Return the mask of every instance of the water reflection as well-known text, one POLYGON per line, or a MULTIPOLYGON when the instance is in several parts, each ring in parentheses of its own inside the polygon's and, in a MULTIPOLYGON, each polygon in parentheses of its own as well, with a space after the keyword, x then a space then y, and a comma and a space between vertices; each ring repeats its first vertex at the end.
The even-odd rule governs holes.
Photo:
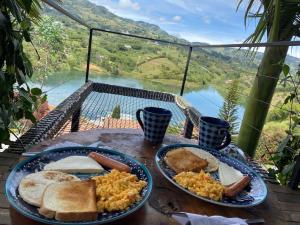
MULTIPOLYGON (((68 72, 66 73, 57 73, 49 76, 47 83, 44 87, 44 91, 47 91, 49 104, 56 106, 80 87, 84 84, 85 74, 81 72, 68 72)), ((203 115, 218 117, 219 111, 223 104, 224 100, 222 96, 217 90, 212 87, 207 87, 205 88, 191 91, 187 90, 183 97, 203 115)), ((144 80, 139 80, 122 76, 97 75, 91 74, 89 78, 93 81, 135 88, 138 88, 150 90, 154 90, 179 94, 179 87, 177 91, 177 89, 163 85, 157 82, 152 82, 144 80)), ((238 111, 238 115, 240 122, 244 112, 243 106, 239 106, 238 111)), ((37 82, 32 81, 30 84, 32 86, 40 86, 37 82)))

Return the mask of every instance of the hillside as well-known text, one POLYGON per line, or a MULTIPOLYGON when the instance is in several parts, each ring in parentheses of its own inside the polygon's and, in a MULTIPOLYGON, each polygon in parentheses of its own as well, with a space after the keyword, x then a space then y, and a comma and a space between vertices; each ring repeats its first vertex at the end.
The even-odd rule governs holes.
MULTIPOLYGON (((98 74, 111 74, 121 76, 128 76, 149 81, 149 82, 160 83, 170 87, 180 87, 187 58, 187 48, 120 36, 97 32, 93 39, 93 43, 91 65, 91 72, 98 74)), ((224 93, 226 88, 223 83, 229 84, 231 79, 240 79, 240 84, 246 95, 251 85, 257 68, 259 60, 257 56, 253 61, 245 56, 245 50, 237 51, 234 49, 212 49, 194 48, 192 56, 187 81, 187 89, 192 90, 208 84, 215 85, 218 90, 224 93)), ((45 45, 40 47, 43 37, 36 28, 37 35, 33 41, 36 48, 38 49, 41 60, 37 61, 36 54, 32 46, 27 45, 26 47, 30 57, 37 68, 46 64, 47 68, 40 68, 35 70, 43 74, 43 80, 45 77, 45 70, 48 76, 57 71, 84 71, 86 67, 86 59, 88 40, 88 30, 50 7, 46 7, 44 11, 44 16, 51 17, 53 24, 60 23, 60 29, 58 32, 63 36, 63 41, 56 54, 61 54, 60 58, 56 55, 49 57, 49 48, 51 51, 51 46, 45 49, 45 45), (46 60, 43 64, 43 59, 46 60)), ((81 17, 89 24, 93 27, 101 28, 135 34, 178 42, 187 43, 187 41, 168 34, 157 26, 152 24, 123 18, 115 15, 109 11, 104 7, 96 5, 86 0, 63 0, 63 7, 72 13, 81 17)), ((45 24, 43 30, 48 29, 49 24, 45 24)))

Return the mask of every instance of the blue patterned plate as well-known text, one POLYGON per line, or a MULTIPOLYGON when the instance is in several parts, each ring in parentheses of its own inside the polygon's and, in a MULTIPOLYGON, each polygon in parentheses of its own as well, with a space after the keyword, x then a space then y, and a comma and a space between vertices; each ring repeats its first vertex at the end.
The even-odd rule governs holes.
MULTIPOLYGON (((215 150, 205 150, 213 155, 222 162, 226 163, 231 166, 240 171, 245 175, 250 176, 251 182, 248 188, 240 193, 234 198, 229 198, 225 197, 220 201, 216 201, 203 197, 199 196, 192 192, 184 188, 177 183, 172 179, 176 174, 176 173, 165 164, 164 158, 167 152, 174 149, 182 147, 187 147, 204 148, 197 145, 185 144, 176 144, 163 147, 158 151, 155 157, 155 161, 158 168, 163 175, 173 184, 179 188, 187 193, 205 201, 215 204, 230 207, 235 207, 240 208, 251 207, 259 204, 263 202, 267 195, 267 188, 262 178, 254 171, 249 167, 243 163, 237 160, 215 150)), ((210 174, 217 180, 219 179, 217 170, 216 172, 210 174)))
MULTIPOLYGON (((102 224, 107 223, 124 217, 132 213, 141 207, 145 203, 149 196, 152 189, 152 178, 148 170, 145 166, 129 156, 119 152, 102 148, 84 147, 67 147, 65 148, 59 148, 47 151, 45 151, 34 156, 17 164, 10 174, 6 182, 5 189, 7 198, 10 204, 23 215, 39 222, 50 224, 56 224, 71 225, 78 224, 83 225, 102 224), (37 212, 37 207, 30 205, 23 201, 18 192, 18 186, 22 178, 27 175, 42 170, 45 165, 50 162, 59 160, 68 156, 77 155, 85 156, 92 151, 100 153, 114 159, 126 164, 131 168, 133 174, 135 174, 140 180, 144 180, 147 182, 147 186, 141 191, 141 200, 133 204, 126 210, 107 213, 99 213, 97 220, 84 222, 63 222, 50 219, 44 217, 37 212)), ((81 178, 85 179, 91 176, 91 174, 76 174, 81 178)), ((96 176, 100 174, 92 174, 96 176)))

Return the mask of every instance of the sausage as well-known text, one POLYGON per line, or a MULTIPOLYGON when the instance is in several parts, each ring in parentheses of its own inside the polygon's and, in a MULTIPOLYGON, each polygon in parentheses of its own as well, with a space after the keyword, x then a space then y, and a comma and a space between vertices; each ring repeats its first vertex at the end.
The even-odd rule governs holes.
POLYGON ((130 173, 131 172, 131 168, 125 164, 122 163, 95 152, 92 152, 87 155, 96 161, 100 164, 106 167, 113 169, 115 169, 121 172, 126 172, 130 173))
POLYGON ((227 187, 225 187, 224 194, 225 196, 229 197, 233 197, 235 196, 243 190, 250 182, 250 177, 248 176, 244 176, 240 181, 233 184, 227 187))

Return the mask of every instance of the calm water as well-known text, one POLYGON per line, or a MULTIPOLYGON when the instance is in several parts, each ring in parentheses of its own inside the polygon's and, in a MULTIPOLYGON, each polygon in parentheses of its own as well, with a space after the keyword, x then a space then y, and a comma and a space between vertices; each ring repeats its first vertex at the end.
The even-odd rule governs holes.
MULTIPOLYGON (((58 73, 50 75, 46 85, 44 86, 43 90, 47 91, 49 104, 53 105, 57 105, 70 95, 76 90, 84 84, 85 75, 82 73, 75 72, 69 73, 58 73)), ((186 92, 184 95, 184 98, 203 115, 209 116, 218 117, 219 111, 223 104, 224 100, 223 96, 215 89, 212 87, 208 87, 200 90, 186 92)), ((102 76, 91 75, 90 78, 91 80, 104 83, 136 88, 169 92, 177 94, 179 93, 179 87, 178 90, 174 90, 174 88, 167 87, 163 85, 155 83, 147 82, 130 78, 126 78, 118 76, 100 75, 102 76)), ((239 106, 238 115, 240 120, 241 120, 245 109, 241 106, 239 106)), ((35 82, 31 82, 31 86, 40 86, 35 82)))

